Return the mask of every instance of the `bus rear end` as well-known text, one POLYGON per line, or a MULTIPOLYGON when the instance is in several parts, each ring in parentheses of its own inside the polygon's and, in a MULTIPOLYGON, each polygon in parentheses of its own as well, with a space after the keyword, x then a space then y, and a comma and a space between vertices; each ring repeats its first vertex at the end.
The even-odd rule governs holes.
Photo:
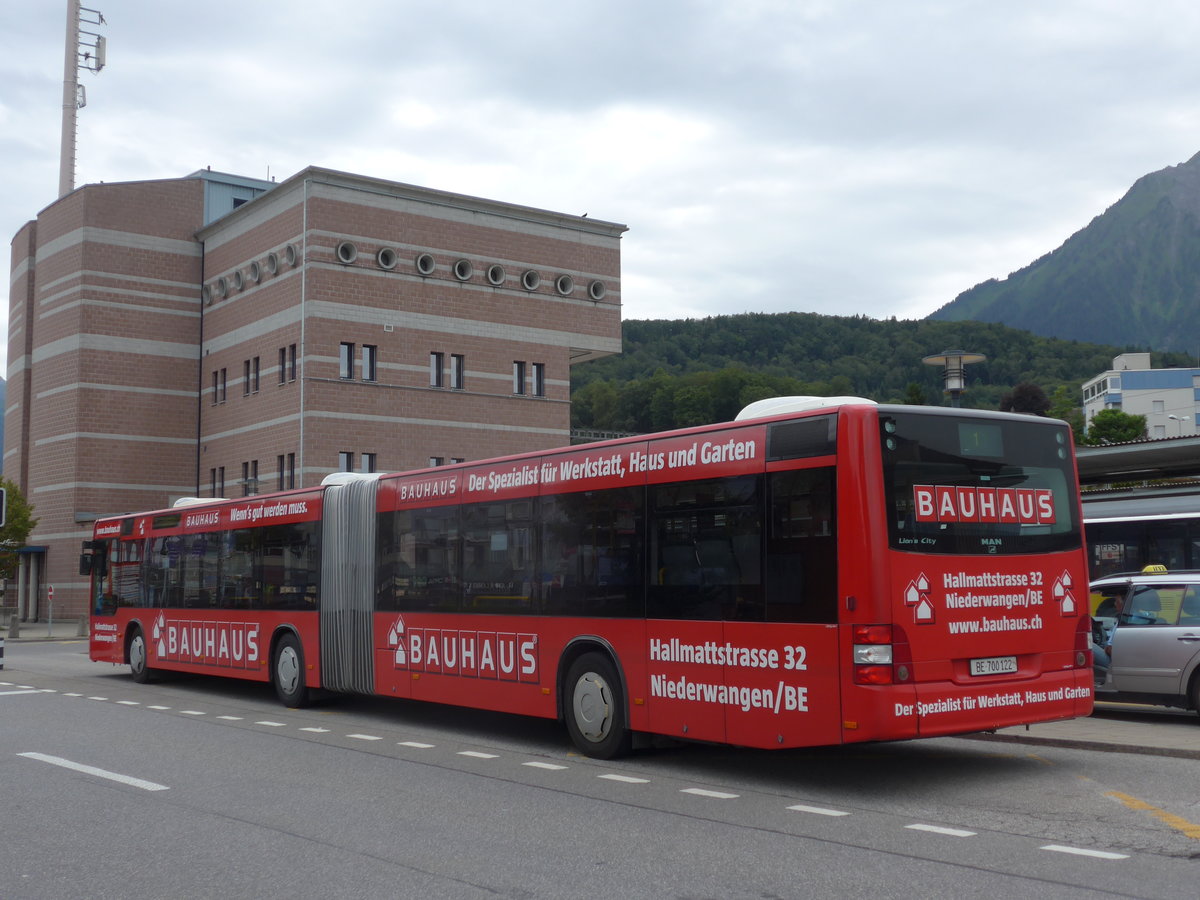
POLYGON ((1037 417, 951 409, 883 406, 846 410, 846 422, 863 450, 858 464, 842 474, 857 483, 857 535, 843 524, 840 567, 843 574, 842 655, 852 668, 843 693, 843 737, 848 741, 947 735, 1088 715, 1092 708, 1092 678, 1088 634, 1086 566, 1071 432, 1065 423, 1037 417), (871 555, 873 565, 855 564, 855 558, 883 545, 888 551, 871 555))

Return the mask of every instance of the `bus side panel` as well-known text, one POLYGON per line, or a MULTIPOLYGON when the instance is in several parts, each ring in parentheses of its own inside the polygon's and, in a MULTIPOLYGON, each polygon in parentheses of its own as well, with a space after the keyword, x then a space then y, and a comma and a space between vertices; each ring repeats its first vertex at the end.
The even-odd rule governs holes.
POLYGON ((838 662, 837 625, 729 622, 724 624, 727 694, 724 698, 699 697, 700 703, 724 703, 727 741, 731 744, 768 749, 835 744, 841 741, 841 676, 838 662))
POLYGON ((633 650, 639 656, 644 654, 647 661, 646 712, 647 730, 653 733, 690 739, 722 742, 726 740, 726 725, 722 698, 726 692, 725 665, 719 655, 724 652, 723 623, 715 621, 650 620, 646 624, 647 646, 633 650))
POLYGON ((281 629, 295 630, 301 640, 306 671, 305 682, 310 687, 320 687, 320 666, 317 613, 297 611, 265 612, 253 618, 234 610, 215 610, 128 608, 119 610, 113 617, 93 617, 90 653, 92 660, 125 663, 125 639, 134 626, 145 634, 149 668, 262 681, 270 681, 270 652, 272 635, 281 629))

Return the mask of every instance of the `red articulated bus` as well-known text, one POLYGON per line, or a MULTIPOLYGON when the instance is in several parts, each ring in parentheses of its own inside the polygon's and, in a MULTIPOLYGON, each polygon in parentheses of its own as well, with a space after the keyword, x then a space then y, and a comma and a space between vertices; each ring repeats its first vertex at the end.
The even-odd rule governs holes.
POLYGON ((92 576, 91 659, 129 665, 136 681, 166 669, 271 682, 285 705, 301 706, 315 689, 401 697, 564 720, 574 743, 588 755, 607 759, 630 749, 634 736, 661 735, 766 749, 950 735, 1085 715, 1093 708, 1086 570, 1071 430, 1062 422, 1023 415, 915 406, 887 406, 856 398, 781 398, 749 406, 735 422, 398 474, 330 477, 321 487, 233 500, 188 501, 173 509, 99 519, 80 566, 92 576))

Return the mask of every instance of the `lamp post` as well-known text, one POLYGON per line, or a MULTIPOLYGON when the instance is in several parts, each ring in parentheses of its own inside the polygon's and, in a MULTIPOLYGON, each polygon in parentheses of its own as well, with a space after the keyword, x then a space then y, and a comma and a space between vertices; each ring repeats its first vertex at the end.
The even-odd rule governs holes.
POLYGON ((1185 415, 1181 416, 1171 414, 1167 416, 1168 419, 1177 421, 1179 424, 1179 436, 1182 436, 1182 432, 1184 427, 1184 423, 1190 419, 1190 416, 1185 415))
POLYGON ((950 395, 951 407, 960 407, 960 395, 966 389, 964 369, 965 365, 986 361, 986 355, 971 353, 960 350, 947 350, 940 354, 931 355, 923 358, 923 363, 933 366, 940 366, 944 368, 944 392, 950 395))

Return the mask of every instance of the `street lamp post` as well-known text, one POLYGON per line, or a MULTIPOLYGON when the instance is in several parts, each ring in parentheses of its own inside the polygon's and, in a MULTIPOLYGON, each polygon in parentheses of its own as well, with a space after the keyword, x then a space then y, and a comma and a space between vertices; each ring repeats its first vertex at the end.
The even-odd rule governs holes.
POLYGON ((1166 418, 1177 421, 1179 424, 1179 436, 1182 436, 1185 421, 1190 420, 1190 416, 1185 415, 1181 416, 1170 414, 1166 418))
POLYGON ((923 363, 933 366, 940 366, 944 368, 944 392, 950 396, 951 407, 960 407, 960 395, 966 389, 964 365, 986 361, 986 355, 971 353, 960 350, 947 350, 940 354, 931 355, 923 358, 923 363))

